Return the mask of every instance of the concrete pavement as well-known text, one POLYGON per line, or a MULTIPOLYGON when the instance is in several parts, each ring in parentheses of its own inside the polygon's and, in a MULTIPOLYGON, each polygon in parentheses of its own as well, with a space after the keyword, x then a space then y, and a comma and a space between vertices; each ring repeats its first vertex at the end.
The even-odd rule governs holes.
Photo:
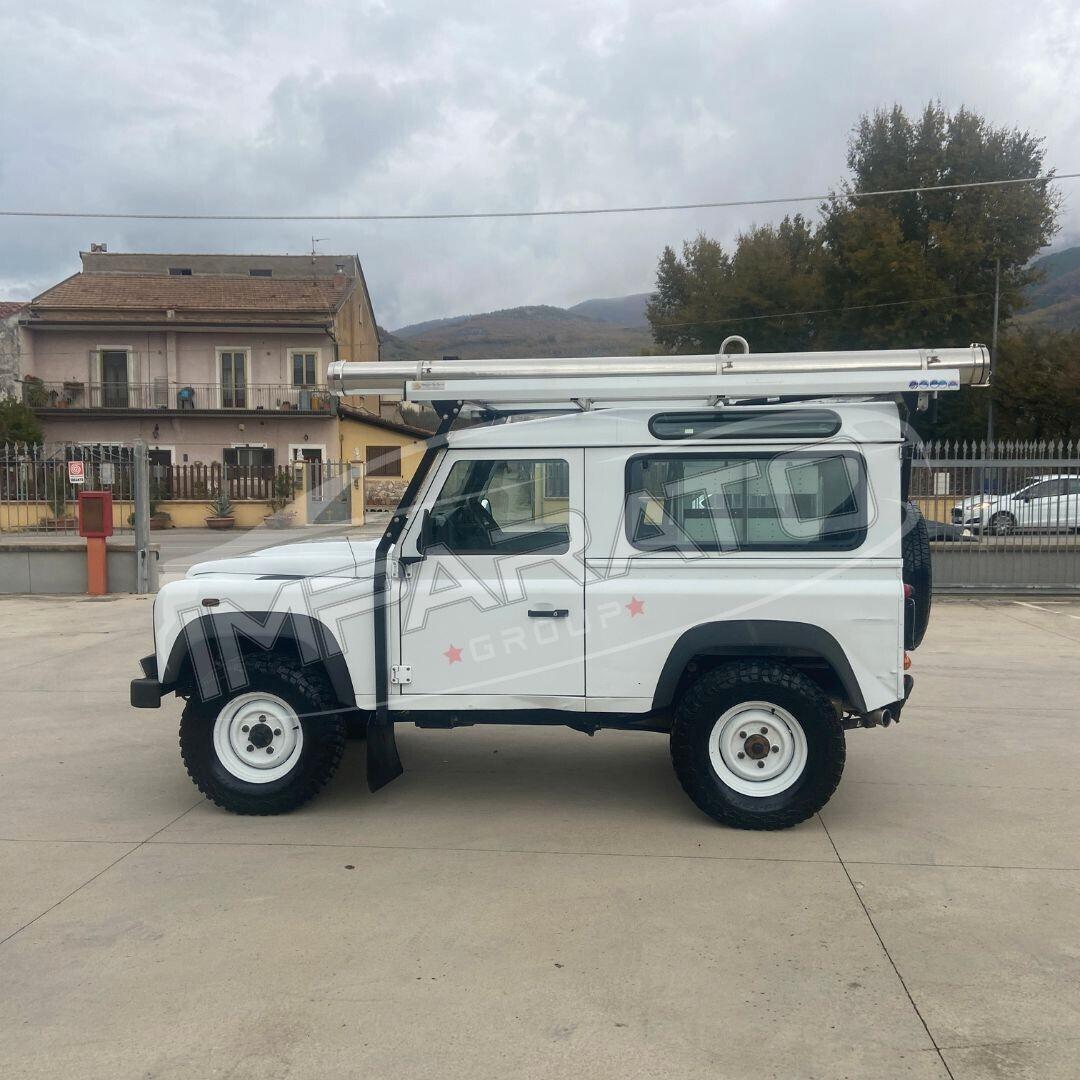
POLYGON ((363 786, 363 743, 350 743, 342 771, 321 798, 294 815, 262 819, 231 817, 200 798, 182 770, 176 746, 177 702, 143 713, 126 706, 127 682, 150 645, 150 599, 0 598, 0 640, 8 674, 0 701, 0 1076, 100 1078, 576 1077, 1075 1078, 1080 1009, 1080 602, 938 601, 926 643, 915 655, 916 693, 898 729, 850 733, 847 769, 839 791, 820 817, 784 834, 739 833, 710 823, 686 800, 672 775, 662 735, 503 728, 398 732, 406 775, 373 796, 363 786))

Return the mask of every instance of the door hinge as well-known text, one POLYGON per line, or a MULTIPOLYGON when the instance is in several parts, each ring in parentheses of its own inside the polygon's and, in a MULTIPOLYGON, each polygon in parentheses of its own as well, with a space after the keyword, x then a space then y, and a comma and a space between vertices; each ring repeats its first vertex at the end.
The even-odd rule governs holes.
POLYGON ((412 668, 408 665, 391 665, 390 680, 391 684, 400 685, 412 684, 412 668))

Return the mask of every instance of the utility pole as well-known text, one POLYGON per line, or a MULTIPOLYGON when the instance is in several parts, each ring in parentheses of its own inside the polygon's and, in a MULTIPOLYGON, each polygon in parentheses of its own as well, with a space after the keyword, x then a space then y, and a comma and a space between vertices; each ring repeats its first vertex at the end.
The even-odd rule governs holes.
MULTIPOLYGON (((998 339, 1000 291, 1000 256, 995 261, 995 282, 991 347, 991 364, 996 360, 998 339)), ((993 391, 992 381, 989 388, 986 442, 992 445, 994 438, 993 391)))

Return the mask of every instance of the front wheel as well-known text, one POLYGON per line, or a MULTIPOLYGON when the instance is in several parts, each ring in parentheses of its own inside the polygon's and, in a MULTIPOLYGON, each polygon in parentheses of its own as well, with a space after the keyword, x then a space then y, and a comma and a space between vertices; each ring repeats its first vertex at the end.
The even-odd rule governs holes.
POLYGON ((287 812, 310 800, 335 774, 345 746, 345 721, 325 673, 271 655, 246 657, 247 685, 206 701, 194 697, 185 707, 180 724, 180 750, 188 772, 200 791, 220 807, 241 814, 267 815, 287 812))
POLYGON ((715 820, 738 828, 773 830, 790 827, 813 815, 825 805, 841 779, 846 753, 843 726, 830 700, 812 679, 783 664, 762 662, 738 662, 721 666, 703 675, 684 692, 677 704, 670 744, 673 763, 679 782, 695 804, 715 820))

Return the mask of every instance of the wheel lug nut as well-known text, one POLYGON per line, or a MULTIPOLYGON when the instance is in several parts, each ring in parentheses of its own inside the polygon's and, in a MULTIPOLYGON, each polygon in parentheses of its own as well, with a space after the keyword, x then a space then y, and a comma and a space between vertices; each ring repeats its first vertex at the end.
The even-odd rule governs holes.
POLYGON ((275 728, 273 732, 274 736, 279 736, 282 734, 281 729, 275 728))
POLYGON ((249 744, 246 749, 247 749, 247 752, 253 752, 255 748, 254 747, 253 745, 249 744))
POLYGON ((747 736, 745 731, 740 731, 738 737, 741 739, 745 739, 747 736))
POLYGON ((758 760, 757 765, 759 769, 764 768, 765 764, 763 760, 758 760))
POLYGON ((741 751, 737 754, 738 759, 744 759, 745 757, 745 753, 741 751))
POLYGON ((774 753, 778 753, 780 749, 778 745, 773 745, 771 748, 771 752, 774 753))
POLYGON ((260 714, 259 719, 259 720, 265 722, 266 718, 265 714, 260 714))
POLYGON ((271 754, 275 751, 274 750, 272 746, 267 746, 266 748, 266 752, 267 754, 271 754))
POLYGON ((768 734, 768 728, 766 727, 761 727, 760 731, 762 735, 764 735, 768 734))
POLYGON ((243 725, 241 729, 243 733, 248 733, 250 729, 248 725, 243 725))

